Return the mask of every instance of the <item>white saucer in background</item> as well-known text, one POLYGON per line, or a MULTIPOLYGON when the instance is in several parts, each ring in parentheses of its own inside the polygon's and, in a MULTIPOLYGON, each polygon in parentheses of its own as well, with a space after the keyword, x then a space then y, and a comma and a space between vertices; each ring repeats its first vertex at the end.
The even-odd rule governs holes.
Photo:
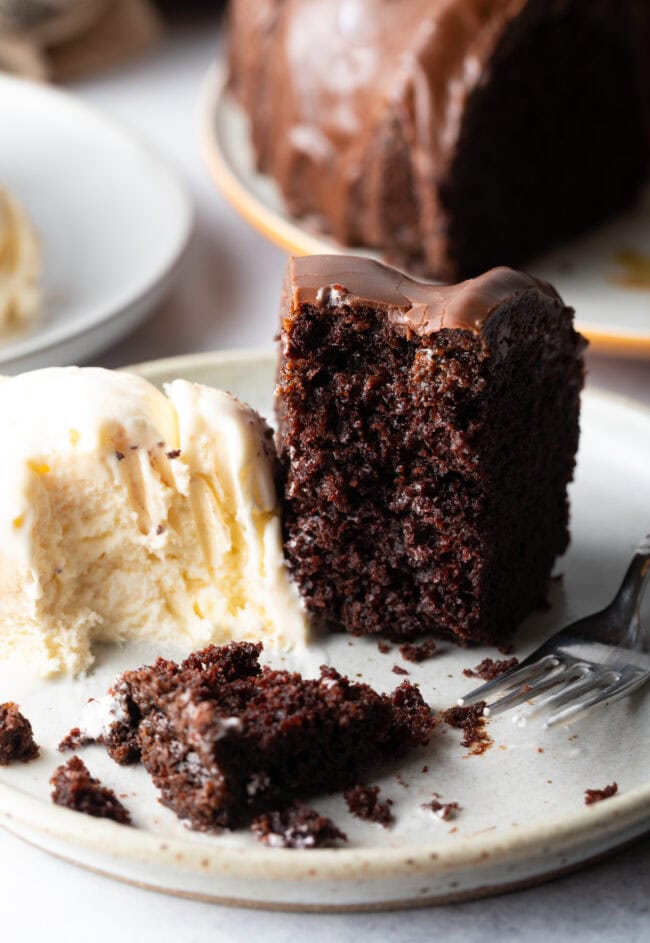
POLYGON ((49 365, 83 362, 133 329, 168 290, 191 233, 193 214, 191 202, 179 179, 157 155, 119 124, 66 93, 24 80, 0 75, 0 185, 8 187, 23 204, 42 241, 44 308, 42 320, 28 332, 0 340, 0 372, 13 373, 49 365))

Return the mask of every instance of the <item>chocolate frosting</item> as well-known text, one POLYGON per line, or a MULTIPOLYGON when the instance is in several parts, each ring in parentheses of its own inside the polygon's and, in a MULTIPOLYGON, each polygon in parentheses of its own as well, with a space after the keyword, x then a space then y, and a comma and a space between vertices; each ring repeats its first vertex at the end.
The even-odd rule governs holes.
POLYGON ((509 300, 525 292, 536 291, 563 307, 563 302, 551 285, 524 273, 505 267, 495 268, 478 277, 451 285, 432 285, 419 282, 390 267, 365 257, 337 255, 318 255, 291 258, 288 268, 285 292, 292 307, 304 304, 364 304, 385 309, 393 323, 405 325, 410 331, 423 336, 445 329, 459 329, 480 333, 493 312, 509 300))
MULTIPOLYGON (((639 59, 638 71, 650 92, 647 44, 648 0, 556 0, 231 0, 230 86, 249 117, 258 168, 277 180, 291 214, 332 235, 343 245, 372 247, 386 252, 402 266, 444 278, 484 268, 479 257, 460 258, 463 241, 455 232, 453 188, 463 149, 469 146, 463 135, 473 98, 484 93, 503 59, 536 34, 544 44, 547 28, 564 16, 584 16, 586 29, 593 18, 606 30, 612 16, 627 26, 611 39, 614 46, 627 43, 626 31, 640 38, 620 54, 639 59), (628 25, 633 14, 639 19, 638 29, 628 25)), ((515 225, 511 253, 492 257, 496 261, 512 261, 528 248, 519 248, 515 225)), ((479 217, 479 227, 508 225, 503 219, 479 217)), ((484 114, 479 134, 489 134, 489 114, 484 114)), ((488 160, 485 171, 488 182, 492 172, 488 160)), ((577 226, 565 224, 567 235, 577 226)), ((480 150, 480 138, 471 144, 480 150)), ((540 181, 540 190, 552 184, 540 181)), ((503 147, 513 148, 510 138, 503 147)))
POLYGON ((394 199, 401 201, 398 240, 423 256, 430 271, 445 270, 446 224, 436 188, 454 154, 468 95, 482 81, 487 63, 508 24, 524 10, 530 0, 261 0, 235 0, 231 9, 231 86, 250 115, 254 144, 260 169, 271 174, 278 182, 292 214, 306 217, 347 245, 389 246, 395 239, 395 225, 385 207, 394 199), (396 159, 408 168, 395 193, 387 169, 396 159))

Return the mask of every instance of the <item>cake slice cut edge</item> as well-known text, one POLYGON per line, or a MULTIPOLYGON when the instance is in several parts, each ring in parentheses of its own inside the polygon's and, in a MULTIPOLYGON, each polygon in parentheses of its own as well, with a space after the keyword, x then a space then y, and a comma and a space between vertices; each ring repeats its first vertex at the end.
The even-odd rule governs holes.
POLYGON ((456 285, 425 285, 371 259, 335 255, 294 258, 289 263, 283 291, 277 390, 278 450, 284 473, 285 553, 309 610, 331 627, 362 635, 374 633, 405 640, 427 633, 452 637, 461 642, 502 643, 508 641, 522 618, 545 601, 553 560, 566 549, 569 539, 567 485, 572 479, 579 434, 579 395, 582 387, 584 339, 573 328, 573 313, 549 284, 503 267, 456 285))

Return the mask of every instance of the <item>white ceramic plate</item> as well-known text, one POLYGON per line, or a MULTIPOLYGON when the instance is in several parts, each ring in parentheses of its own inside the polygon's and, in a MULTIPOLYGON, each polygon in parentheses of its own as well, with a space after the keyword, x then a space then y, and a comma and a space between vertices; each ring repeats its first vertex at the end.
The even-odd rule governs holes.
MULTIPOLYGON (((527 266, 532 273, 553 283, 567 301, 576 309, 579 329, 587 335, 596 350, 630 356, 650 357, 650 187, 637 208, 579 240, 563 246, 527 266), (646 287, 621 287, 620 278, 635 279, 646 287)), ((356 252, 377 257, 371 250, 346 247, 316 232, 288 214, 278 188, 273 180, 256 172, 246 116, 226 90, 224 71, 215 67, 207 75, 203 88, 201 132, 204 157, 213 178, 226 197, 249 222, 271 240, 295 254, 356 252)))
POLYGON ((193 216, 190 200, 176 176, 153 152, 119 124, 63 92, 20 79, 0 76, 0 123, 2 139, 0 150, 0 183, 12 190, 24 205, 41 238, 44 269, 44 312, 42 320, 27 333, 0 340, 0 372, 13 373, 45 366, 80 362, 117 341, 139 323, 168 289, 189 237, 193 216))
MULTIPOLYGON (((82 751, 91 771, 123 795, 138 827, 130 829, 55 807, 48 800, 48 778, 61 759, 54 746, 77 719, 88 696, 104 692, 115 673, 161 652, 129 645, 102 651, 93 675, 79 680, 39 681, 0 665, 1 698, 16 700, 31 719, 43 751, 37 762, 0 769, 0 812, 8 829, 55 854, 121 879, 178 894, 241 904, 308 909, 378 908, 421 904, 482 895, 542 880, 611 850, 650 829, 650 691, 607 708, 571 729, 517 728, 506 714, 487 724, 495 745, 481 756, 467 757, 458 731, 441 726, 429 746, 399 768, 390 768, 370 776, 395 803, 396 824, 389 831, 349 816, 341 796, 314 796, 313 805, 333 817, 350 838, 347 848, 304 852, 270 849, 257 845, 246 831, 212 837, 190 832, 156 802, 155 791, 142 768, 118 768, 99 746, 82 751), (419 807, 436 792, 462 805, 458 819, 444 823, 419 807), (602 787, 616 780, 621 794, 591 807, 584 806, 584 789, 602 787)), ((552 609, 526 620, 515 651, 520 658, 557 626, 604 605, 614 593, 640 532, 649 525, 650 410, 593 390, 584 396, 583 431, 577 478, 572 490, 573 539, 570 551, 557 567, 565 578, 553 588, 552 609)), ((178 358, 139 366, 139 371, 157 384, 180 376, 228 388, 271 417, 275 358, 271 353, 237 352, 178 358)), ((333 636, 298 663, 288 656, 284 663, 314 674, 324 661, 383 690, 393 689, 403 679, 391 673, 400 653, 380 654, 374 641, 333 636)), ((418 666, 402 662, 431 705, 443 709, 474 684, 461 673, 487 656, 500 657, 491 649, 463 650, 443 642, 444 654, 418 666)))

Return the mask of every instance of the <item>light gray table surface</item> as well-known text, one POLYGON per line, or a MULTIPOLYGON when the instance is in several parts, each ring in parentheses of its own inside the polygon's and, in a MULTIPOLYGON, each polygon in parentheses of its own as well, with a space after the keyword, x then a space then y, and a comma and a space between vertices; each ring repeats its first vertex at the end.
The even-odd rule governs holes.
MULTIPOLYGON (((226 908, 166 897, 119 884, 60 862, 0 831, 0 939, 9 943, 80 941, 154 941, 158 943, 260 940, 272 943, 309 936, 311 943, 371 939, 379 942, 441 940, 446 942, 570 940, 576 943, 650 940, 650 841, 645 840, 597 865, 535 889, 486 900, 419 911, 335 916, 268 913, 226 908)), ((194 196, 197 210, 196 229, 184 267, 170 297, 137 332, 95 362, 110 367, 191 351, 269 345, 276 330, 278 295, 286 255, 266 241, 241 220, 213 188, 197 150, 197 91, 217 48, 217 20, 210 19, 174 27, 164 44, 144 59, 124 69, 72 86, 72 90, 146 136, 182 175, 194 196)), ((650 363, 589 357, 590 382, 650 403, 650 363)))

